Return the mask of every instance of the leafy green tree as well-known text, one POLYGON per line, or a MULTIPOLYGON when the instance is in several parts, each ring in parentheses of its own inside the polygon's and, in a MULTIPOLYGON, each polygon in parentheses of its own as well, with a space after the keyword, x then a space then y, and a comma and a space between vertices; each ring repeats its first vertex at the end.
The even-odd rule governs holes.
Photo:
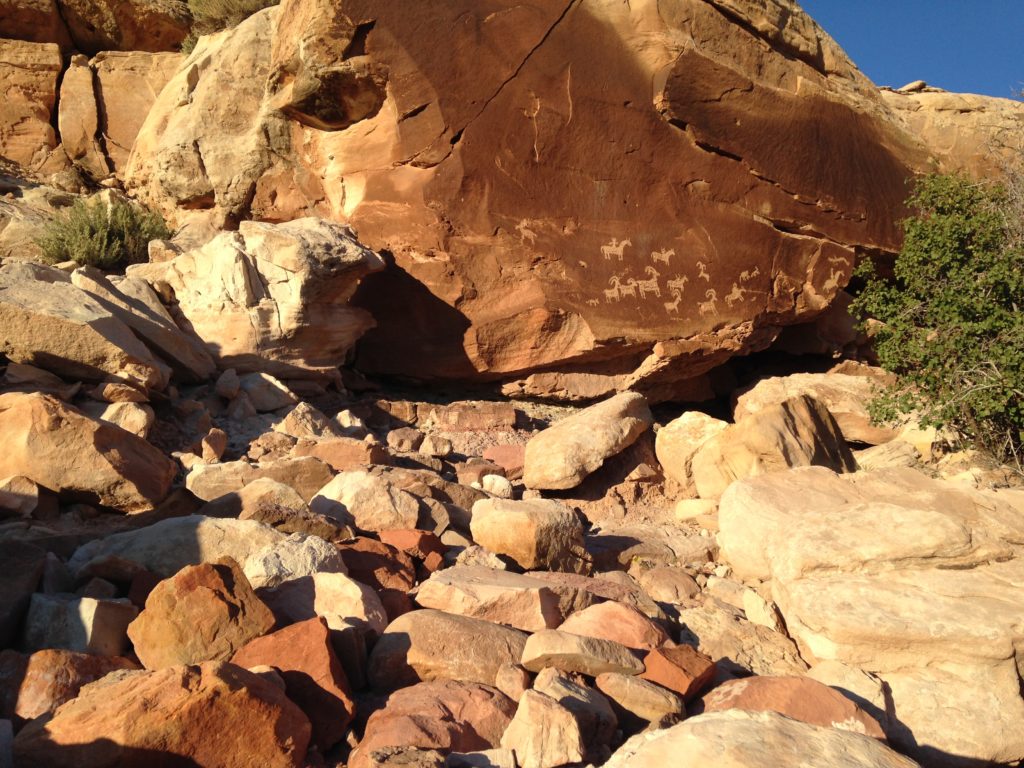
POLYGON ((149 240, 170 238, 171 233, 160 215, 128 202, 97 199, 86 201, 78 199, 67 211, 50 222, 37 241, 43 252, 45 259, 51 263, 70 261, 107 270, 122 269, 129 264, 147 261, 149 240))
POLYGON ((898 375, 898 383, 873 403, 874 416, 887 419, 915 411, 927 425, 951 428, 1001 460, 1014 462, 1020 469, 1024 439, 1024 277, 1024 243, 1020 199, 1013 186, 973 181, 964 176, 932 174, 921 178, 907 204, 917 213, 904 222, 905 241, 890 277, 883 279, 870 261, 862 264, 859 273, 867 283, 854 305, 854 311, 880 322, 875 330, 875 347, 882 366, 898 375))

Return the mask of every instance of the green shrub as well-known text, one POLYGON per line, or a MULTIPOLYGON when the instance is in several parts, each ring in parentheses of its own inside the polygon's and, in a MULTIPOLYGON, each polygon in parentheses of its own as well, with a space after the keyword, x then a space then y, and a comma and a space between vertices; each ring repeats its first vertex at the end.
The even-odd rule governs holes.
POLYGON ((220 30, 235 26, 248 17, 260 10, 277 4, 280 0, 188 0, 189 8, 194 20, 194 31, 198 34, 207 34, 220 30))
POLYGON ((1024 438, 1024 276, 1024 239, 1021 235, 1024 211, 1014 178, 1004 185, 972 181, 964 176, 934 174, 921 178, 907 204, 918 213, 904 222, 905 241, 889 279, 882 279, 869 261, 862 264, 859 273, 867 283, 854 305, 854 311, 881 321, 874 341, 881 365, 898 375, 898 384, 874 401, 873 412, 881 420, 916 411, 927 425, 951 428, 975 445, 1020 468, 1024 438))
POLYGON ((88 202, 80 199, 71 206, 68 211, 51 222, 37 241, 46 259, 52 263, 70 261, 107 270, 118 269, 133 263, 146 262, 149 240, 169 238, 171 233, 160 215, 130 203, 118 201, 110 203, 97 199, 88 202))

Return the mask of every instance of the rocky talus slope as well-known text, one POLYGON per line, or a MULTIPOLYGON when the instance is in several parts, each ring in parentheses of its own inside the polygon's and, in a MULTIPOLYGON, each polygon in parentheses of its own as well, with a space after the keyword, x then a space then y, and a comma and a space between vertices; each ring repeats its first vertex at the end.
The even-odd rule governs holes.
POLYGON ((765 348, 856 357, 866 342, 851 330, 843 290, 862 255, 894 253, 907 176, 931 165, 991 173, 1022 134, 1024 108, 1017 102, 943 93, 919 83, 898 91, 877 89, 792 0, 567 0, 563 2, 286 0, 179 53, 190 19, 180 0, 0 0, 0 678, 0 768, 109 768, 168 765, 207 768, 508 768, 713 766, 877 767, 1017 765, 1024 761, 1024 491, 1014 474, 916 424, 872 424, 866 405, 888 375, 849 358, 823 372, 759 377, 740 386, 723 362, 765 348), (109 205, 130 196, 161 210, 177 230, 121 275, 71 263, 43 264, 34 238, 48 222, 81 197, 109 205))

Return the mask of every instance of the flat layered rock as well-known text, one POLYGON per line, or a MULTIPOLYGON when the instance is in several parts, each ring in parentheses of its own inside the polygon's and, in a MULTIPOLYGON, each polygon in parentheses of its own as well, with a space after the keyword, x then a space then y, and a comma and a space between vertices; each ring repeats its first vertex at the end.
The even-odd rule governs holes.
POLYGON ((598 689, 627 713, 638 719, 652 723, 660 723, 667 719, 674 718, 682 719, 686 713, 685 703, 681 697, 665 688, 638 677, 609 672, 598 675, 595 682, 598 689))
POLYGON ((268 768, 301 768, 310 738, 310 724, 300 708, 287 699, 284 691, 251 672, 230 664, 209 662, 193 666, 173 667, 157 671, 117 672, 83 688, 78 697, 59 708, 48 722, 37 719, 21 730, 15 739, 14 754, 18 765, 45 765, 54 768, 109 768, 139 760, 167 760, 168 754, 196 765, 217 765, 226 768, 247 768, 255 763, 268 768))
POLYGON ((482 620, 426 609, 407 613, 390 623, 373 649, 369 665, 369 679, 374 688, 388 690, 424 681, 447 679, 494 685, 499 671, 503 665, 519 663, 527 637, 524 633, 482 620))
POLYGON ((774 713, 732 711, 700 715, 667 729, 643 733, 627 741, 605 765, 609 768, 660 768, 667 765, 690 768, 714 765, 723 768, 760 768, 766 765, 783 765, 795 768, 817 768, 824 765, 833 768, 916 768, 917 764, 874 739, 847 731, 801 723, 774 713))
POLYGON ((912 469, 895 469, 841 476, 822 468, 809 468, 743 481, 725 494, 719 511, 723 554, 741 578, 771 579, 773 597, 793 638, 809 658, 844 662, 876 675, 889 686, 898 720, 886 730, 890 740, 912 755, 959 767, 975 761, 1012 762, 1024 754, 1024 740, 1010 724, 1024 716, 1013 648, 1021 642, 1019 622, 1024 566, 1021 550, 1024 495, 1021 491, 977 491, 926 476, 912 469), (945 713, 955 699, 964 714, 952 728, 945 713))
POLYGON ((415 594, 416 602, 422 606, 506 625, 529 632, 559 627, 569 611, 588 605, 594 599, 575 589, 569 594, 564 590, 557 592, 546 582, 529 576, 477 566, 455 566, 435 573, 418 587, 415 594))
POLYGON ((563 632, 613 641, 633 650, 650 650, 666 643, 670 638, 664 629, 638 610, 628 605, 612 601, 607 601, 577 610, 556 628, 563 632))
POLYGON ((607 459, 618 454, 633 443, 654 422, 646 400, 641 394, 626 392, 583 410, 534 435, 527 444, 524 462, 523 481, 530 488, 556 490, 575 488, 587 476, 602 466, 607 459))
POLYGON ((644 665, 627 647, 612 641, 586 637, 556 630, 544 630, 531 635, 526 642, 520 663, 531 672, 539 672, 547 667, 594 676, 606 672, 616 672, 633 675, 644 672, 644 665))

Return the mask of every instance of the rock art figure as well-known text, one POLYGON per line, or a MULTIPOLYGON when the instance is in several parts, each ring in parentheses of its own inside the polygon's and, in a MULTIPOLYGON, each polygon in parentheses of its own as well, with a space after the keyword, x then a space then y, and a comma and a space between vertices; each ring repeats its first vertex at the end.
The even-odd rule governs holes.
POLYGON ((631 277, 625 284, 620 286, 619 289, 620 295, 624 296, 628 295, 634 298, 637 298, 637 281, 631 277))
POLYGON ((688 276, 682 275, 668 281, 667 284, 668 288, 672 291, 678 291, 681 293, 684 291, 685 287, 689 280, 688 276))
POLYGON ((589 306, 595 307, 599 305, 599 300, 597 299, 592 298, 587 300, 586 303, 589 306))
POLYGON ((663 249, 659 251, 652 251, 651 256, 653 263, 661 262, 668 266, 670 262, 671 257, 675 255, 674 249, 663 249))
POLYGON ((709 314, 713 316, 718 316, 717 303, 717 292, 713 289, 708 289, 705 293, 707 300, 698 304, 699 314, 702 316, 709 314))
POLYGON ((527 219, 523 219, 516 225, 515 229, 519 232, 521 241, 523 243, 529 242, 530 246, 535 245, 537 234, 533 230, 529 228, 529 222, 527 219))
POLYGON ((707 265, 702 261, 698 261, 697 265, 699 272, 699 277, 704 279, 710 283, 710 276, 706 268, 707 265))
POLYGON ((825 282, 822 287, 823 292, 828 293, 835 291, 838 287, 840 278, 844 275, 842 270, 830 270, 830 277, 825 282))
POLYGON ((739 277, 741 282, 747 282, 752 279, 757 277, 760 273, 758 267, 755 267, 752 271, 748 270, 741 272, 739 277))
POLYGON ((602 254, 606 260, 610 260, 613 256, 617 256, 619 261, 623 261, 624 250, 626 246, 633 245, 628 238, 620 242, 615 238, 612 238, 611 242, 601 247, 602 254))
POLYGON ((846 257, 828 257, 829 263, 834 265, 839 264, 848 265, 850 260, 846 257))
POLYGON ((662 297, 658 282, 660 275, 656 269, 652 266, 645 267, 645 272, 652 277, 647 280, 641 280, 636 283, 640 293, 640 298, 646 298, 647 293, 651 293, 658 297, 662 297))
POLYGON ((742 301, 747 290, 734 283, 734 284, 729 294, 725 298, 725 302, 728 307, 732 307, 735 302, 742 301))
POLYGON ((673 289, 672 294, 674 300, 670 302, 664 302, 664 306, 667 313, 672 314, 679 314, 679 305, 682 299, 682 295, 680 291, 673 289))

